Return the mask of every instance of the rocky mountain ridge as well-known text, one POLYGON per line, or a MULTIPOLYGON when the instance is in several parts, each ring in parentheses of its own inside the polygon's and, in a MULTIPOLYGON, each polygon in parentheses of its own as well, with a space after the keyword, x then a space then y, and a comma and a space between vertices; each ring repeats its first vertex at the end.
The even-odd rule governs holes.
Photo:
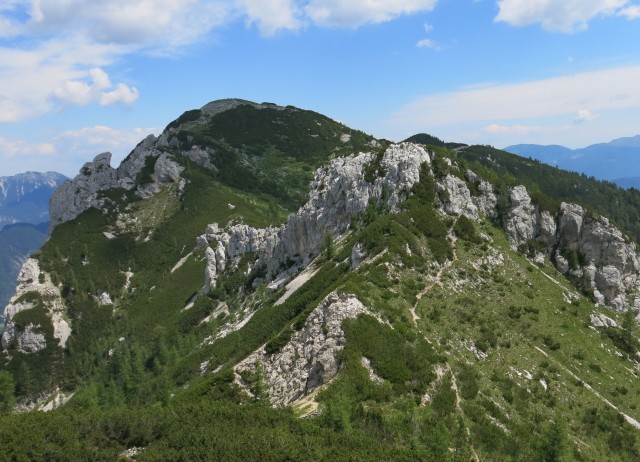
MULTIPOLYGON (((302 271, 319 253, 327 238, 338 239, 348 230, 350 218, 362 213, 373 202, 377 204, 382 200, 392 212, 418 181, 422 163, 430 163, 433 156, 420 145, 404 143, 390 146, 379 159, 372 153, 360 153, 338 158, 318 170, 310 186, 307 202, 280 227, 259 229, 243 224, 225 225, 213 222, 196 241, 196 249, 204 249, 207 262, 202 292, 207 293, 215 286, 217 276, 229 266, 235 268, 243 255, 257 255, 250 267, 261 269, 264 275, 254 282, 266 281, 275 291, 302 271), (372 182, 365 180, 365 168, 377 164, 378 175, 372 182)), ((549 257, 561 273, 569 275, 579 284, 591 292, 596 302, 620 310, 640 310, 640 266, 636 247, 603 217, 590 216, 581 206, 563 203, 555 216, 533 203, 525 187, 517 186, 509 191, 509 210, 503 221, 506 233, 514 249, 524 250, 531 243, 536 242, 535 258, 549 257)), ((68 221, 91 207, 102 209, 110 199, 100 198, 100 192, 111 189, 133 190, 141 198, 149 198, 160 191, 163 184, 173 183, 183 190, 186 180, 179 175, 183 170, 171 153, 162 150, 177 142, 170 136, 174 129, 170 128, 159 137, 149 136, 115 169, 109 165, 110 153, 103 153, 85 165, 74 179, 61 185, 51 198, 52 226, 68 221), (153 172, 148 183, 140 183, 139 176, 149 159, 153 159, 153 172)), ((441 212, 451 216, 464 215, 473 220, 497 215, 498 198, 491 184, 481 179, 473 172, 467 170, 465 180, 448 173, 437 181, 441 212), (478 194, 472 195, 468 185, 474 185, 478 194)), ((207 104, 201 111, 217 115, 244 103, 240 99, 207 104)), ((178 152, 208 169, 207 156, 193 155, 202 148, 193 145, 190 150, 178 152)), ((13 315, 25 307, 16 308, 13 300, 6 308, 9 324, 13 315)), ((8 328, 6 345, 14 338, 14 330, 8 328)), ((273 106, 255 105, 259 108, 273 106)))
MULTIPOLYGON (((360 437, 360 448, 391 447, 408 460, 486 460, 537 460, 553 451, 572 454, 578 459, 629 460, 635 458, 640 344, 637 339, 638 261, 636 245, 605 218, 581 205, 547 200, 536 190, 474 164, 446 147, 376 140, 310 111, 225 99, 183 114, 158 137, 146 138, 117 169, 109 166, 109 153, 100 154, 60 190, 52 204, 55 220, 48 243, 22 267, 18 290, 7 309, 8 327, 2 339, 2 369, 13 376, 21 408, 66 406, 51 415, 95 416, 111 428, 125 428, 113 446, 116 455, 134 452, 139 460, 186 454, 172 434, 158 415, 194 415, 192 406, 223 405, 234 418, 255 409, 264 419, 247 418, 243 428, 272 428, 277 415, 289 422, 277 438, 329 431, 327 442, 360 437), (159 429, 128 438, 140 425, 127 426, 139 413, 159 429)), ((308 446, 297 458, 321 458, 308 446)), ((206 430, 221 442, 219 428, 206 430)))

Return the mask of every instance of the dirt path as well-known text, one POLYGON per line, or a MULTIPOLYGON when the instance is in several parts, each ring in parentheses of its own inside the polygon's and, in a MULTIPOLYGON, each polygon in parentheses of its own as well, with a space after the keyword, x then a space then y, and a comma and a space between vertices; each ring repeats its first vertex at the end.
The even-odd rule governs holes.
POLYGON ((436 285, 442 285, 442 275, 446 269, 450 268, 453 263, 457 260, 456 247, 457 239, 453 231, 457 218, 448 232, 448 238, 451 240, 453 256, 453 260, 446 260, 444 264, 441 266, 430 285, 428 285, 416 295, 416 301, 410 310, 414 327, 417 327, 417 321, 421 318, 416 314, 416 309, 423 296, 427 294, 436 285))
MULTIPOLYGON (((451 387, 455 394, 456 398, 455 405, 458 412, 464 417, 465 415, 464 411, 461 406, 461 400, 457 384, 457 380, 455 375, 451 369, 450 364, 447 362, 445 366, 446 370, 450 373, 451 379, 451 387)), ((475 450, 471 442, 471 433, 469 427, 465 424, 465 431, 469 445, 470 451, 472 455, 472 459, 477 462, 481 461, 475 450)))

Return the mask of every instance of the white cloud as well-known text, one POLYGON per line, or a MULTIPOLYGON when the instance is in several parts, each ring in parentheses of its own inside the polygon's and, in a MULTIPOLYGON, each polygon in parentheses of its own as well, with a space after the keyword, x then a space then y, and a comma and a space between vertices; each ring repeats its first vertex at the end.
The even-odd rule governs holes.
POLYGON ((304 26, 304 21, 300 8, 291 0, 241 0, 241 4, 246 16, 246 21, 247 25, 256 24, 261 33, 266 36, 272 35, 281 29, 296 30, 304 26))
POLYGON ((624 8, 618 12, 618 15, 623 16, 630 20, 639 19, 640 17, 640 5, 632 5, 625 8, 624 8))
POLYGON ((51 97, 56 88, 62 97, 66 96, 81 99, 84 92, 86 98, 86 89, 81 85, 71 85, 71 88, 67 88, 66 82, 86 82, 91 68, 107 66, 113 63, 115 59, 125 51, 122 46, 97 44, 88 42, 81 36, 68 36, 40 42, 27 49, 0 47, 0 122, 13 122, 40 115, 52 109, 54 101, 51 97))
POLYGON ((53 143, 57 146, 59 151, 71 150, 76 151, 79 149, 87 149, 94 153, 101 151, 118 150, 131 150, 144 138, 158 129, 152 128, 118 129, 106 126, 98 125, 97 126, 80 128, 80 129, 66 131, 59 134, 54 138, 53 143))
POLYGON ((13 158, 17 156, 27 155, 46 156, 57 153, 54 145, 49 143, 30 143, 20 140, 14 140, 2 137, 0 137, 0 155, 5 158, 13 158))
POLYGON ((89 39, 97 42, 156 47, 172 47, 191 43, 200 39, 213 28, 226 23, 235 9, 232 1, 218 0, 107 0, 98 2, 87 0, 32 0, 30 8, 30 20, 27 25, 32 34, 50 34, 69 29, 79 31, 89 39))
POLYGON ((578 124, 592 121, 597 117, 587 109, 582 109, 577 112, 576 118, 574 120, 574 124, 578 124))
POLYGON ((135 87, 130 87, 121 83, 112 91, 104 92, 100 95, 100 105, 105 106, 117 103, 126 105, 130 105, 138 99, 139 93, 135 87))
POLYGON ((640 107, 640 88, 637 84, 640 79, 640 66, 630 66, 589 72, 530 82, 473 87, 448 93, 430 95, 405 105, 395 116, 392 123, 413 126, 439 126, 464 122, 483 121, 494 123, 498 121, 542 118, 556 116, 564 116, 569 120, 586 107, 593 111, 640 107))
POLYGON ((326 26, 356 27, 365 24, 386 22, 403 15, 429 11, 435 7, 437 0, 309 0, 303 9, 306 15, 315 25, 326 26))
POLYGON ((615 14, 617 10, 625 5, 629 0, 498 0, 499 13, 494 20, 505 22, 514 26, 525 26, 540 23, 545 30, 556 32, 571 33, 586 29, 589 21, 598 16, 615 14))
POLYGON ((93 102, 98 102, 104 106, 116 103, 121 103, 129 105, 136 101, 139 95, 138 90, 121 83, 113 91, 105 91, 113 87, 108 74, 99 68, 94 68, 89 70, 88 74, 91 79, 91 84, 85 81, 75 80, 67 80, 61 85, 53 89, 52 95, 56 100, 66 103, 77 105, 86 105, 93 102))
POLYGON ((415 45, 419 48, 428 48, 436 50, 440 50, 441 48, 437 43, 430 39, 426 38, 425 39, 419 40, 415 45))
POLYGON ((179 47, 207 39, 209 33, 243 18, 248 26, 255 25, 263 35, 271 35, 281 30, 297 30, 310 25, 356 27, 363 24, 389 21, 401 15, 431 10, 438 0, 135 0, 0 0, 0 38, 16 38, 0 46, 0 123, 15 122, 42 115, 55 108, 55 102, 83 105, 95 102, 105 105, 117 103, 131 104, 139 97, 138 89, 119 83, 113 88, 95 79, 91 73, 93 68, 109 69, 124 57, 143 51, 157 53, 172 53, 179 47))
POLYGON ((424 25, 424 29, 427 33, 432 31, 434 26, 429 23, 425 23, 424 25))

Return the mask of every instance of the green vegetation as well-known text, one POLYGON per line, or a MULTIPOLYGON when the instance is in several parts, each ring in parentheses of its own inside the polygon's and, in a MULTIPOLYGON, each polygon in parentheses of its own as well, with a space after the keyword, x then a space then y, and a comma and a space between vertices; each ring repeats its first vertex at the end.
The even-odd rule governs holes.
POLYGON ((610 219, 623 231, 630 234, 636 241, 640 241, 640 191, 633 189, 623 189, 608 181, 600 181, 584 175, 560 170, 533 159, 527 159, 487 146, 471 146, 458 151, 458 157, 465 162, 465 166, 496 185, 504 184, 509 185, 522 184, 526 186, 534 202, 544 209, 557 212, 561 201, 580 204, 584 207, 610 219))
MULTIPOLYGON (((362 212, 351 217, 346 233, 322 235, 311 277, 279 305, 284 290, 266 286, 254 252, 224 266, 209 293, 203 293, 205 252, 193 246, 208 224, 246 223, 258 227, 281 224, 303 199, 312 172, 333 157, 360 150, 372 151, 375 157, 363 174, 371 182, 383 174, 381 153, 369 137, 313 112, 272 107, 258 110, 248 105, 213 116, 190 110, 169 126, 181 148, 207 147, 214 170, 207 170, 179 155, 187 185, 181 197, 173 184, 145 201, 123 190, 104 191, 107 212, 92 209, 57 227, 36 258, 62 293, 73 332, 64 349, 58 347, 46 307, 50 295, 22 294, 21 302, 35 305, 13 317, 17 331, 29 328, 45 336, 48 347, 37 353, 20 353, 14 343, 2 361, 0 376, 0 460, 118 460, 128 449, 139 448, 135 460, 398 460, 443 461, 496 460, 527 461, 631 461, 640 458, 640 432, 627 422, 640 417, 640 386, 637 379, 638 328, 632 314, 607 313, 620 328, 588 328, 594 305, 548 262, 533 264, 526 258, 540 251, 540 242, 527 241, 517 253, 512 250, 498 221, 443 216, 438 205, 448 197, 436 191, 436 181, 451 173, 461 179, 478 195, 477 185, 464 170, 469 166, 501 192, 498 207, 503 219, 509 207, 507 187, 524 182, 541 208, 556 211, 560 200, 573 200, 571 188, 596 188, 600 184, 479 146, 452 152, 447 144, 428 136, 421 138, 436 156, 420 168, 420 180, 392 214, 386 203, 387 189, 362 212), (241 375, 255 396, 248 396, 239 385, 234 366, 263 345, 268 359, 277 356, 324 298, 333 292, 355 295, 371 312, 343 322, 338 375, 291 408, 275 409, 268 406, 268 378, 260 366, 255 373, 241 375), (70 397, 69 403, 54 412, 8 415, 18 402, 56 390, 70 397), (350 254, 357 244, 365 255, 358 269, 351 270, 350 254), (101 305, 97 298, 106 291, 114 303, 101 305)), ((558 248, 574 268, 585 262, 582 254, 558 248)), ((584 203, 594 210, 606 201, 592 191, 584 195, 584 203)), ((150 159, 137 181, 149 182, 154 165, 150 159)), ((623 216, 627 207, 616 203, 606 206, 623 216)))

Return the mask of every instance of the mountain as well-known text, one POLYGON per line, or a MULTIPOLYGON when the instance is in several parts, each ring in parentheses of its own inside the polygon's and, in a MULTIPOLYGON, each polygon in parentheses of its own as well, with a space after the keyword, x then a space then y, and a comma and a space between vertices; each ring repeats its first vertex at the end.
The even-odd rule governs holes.
MULTIPOLYGON (((583 148, 573 150, 562 146, 554 145, 546 146, 527 144, 508 146, 503 150, 526 157, 530 157, 560 168, 581 173, 601 179, 614 182, 623 187, 627 187, 629 177, 640 177, 640 135, 632 137, 620 138, 607 143, 599 143, 583 148)), ((630 185, 635 187, 638 183, 634 182, 630 185)))
MULTIPOLYGON (((23 223, 8 225, 0 230, 0 306, 5 307, 15 291, 16 280, 22 265, 29 255, 39 249, 46 240, 49 223, 47 222, 39 225, 34 225, 27 223, 23 223)), ((0 312, 0 322, 3 316, 0 312)))
POLYGON ((28 223, 36 225, 48 221, 49 199, 52 193, 60 184, 66 180, 65 176, 55 172, 40 173, 36 172, 28 172, 12 176, 0 177, 0 229, 8 224, 17 223, 28 223))
POLYGON ((109 153, 100 154, 54 193, 51 200, 52 237, 22 265, 15 294, 7 307, 0 378, 0 413, 16 409, 23 413, 0 416, 0 455, 19 460, 521 460, 638 460, 640 453, 639 331, 634 313, 640 308, 640 259, 637 249, 637 222, 627 216, 638 191, 626 190, 484 146, 439 146, 381 141, 311 111, 234 99, 216 101, 178 117, 160 136, 145 138, 118 167, 111 167, 109 153))

